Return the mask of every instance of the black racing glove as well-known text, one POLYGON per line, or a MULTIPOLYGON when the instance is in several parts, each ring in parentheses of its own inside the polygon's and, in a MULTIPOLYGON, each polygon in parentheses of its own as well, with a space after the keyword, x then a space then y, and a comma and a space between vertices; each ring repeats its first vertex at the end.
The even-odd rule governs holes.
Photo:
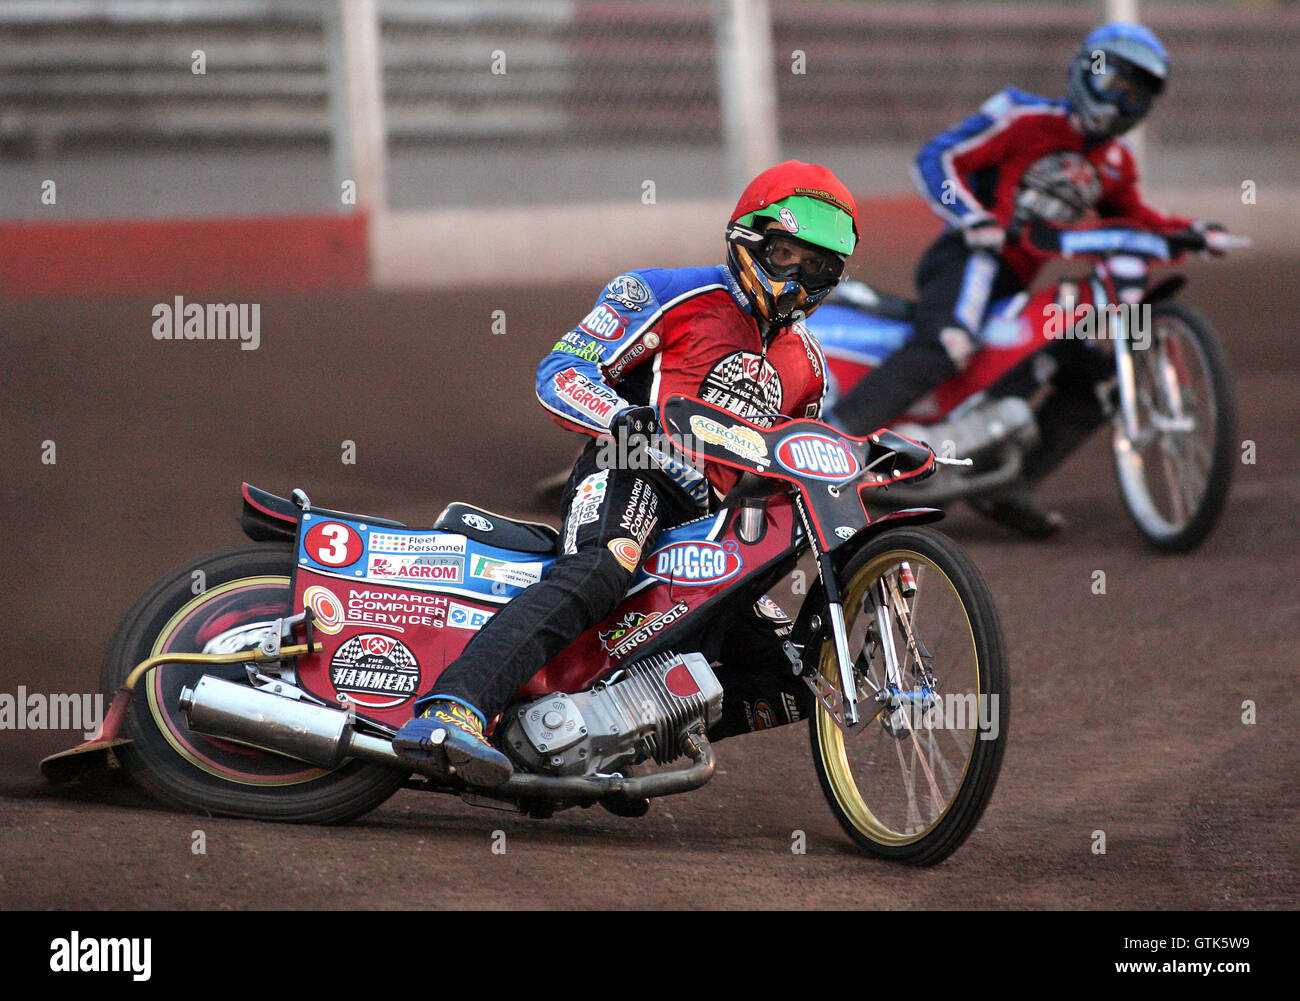
POLYGON ((1003 249, 1007 235, 995 217, 986 214, 972 215, 961 224, 962 235, 968 248, 972 250, 986 250, 996 254, 1003 249))
POLYGON ((1214 256, 1223 256, 1227 250, 1218 240, 1227 233, 1225 227, 1217 223, 1198 220, 1188 227, 1173 234, 1173 241, 1183 249, 1194 252, 1208 253, 1214 256))
POLYGON ((621 449, 625 448, 628 454, 638 452, 650 446, 660 430, 656 408, 649 406, 633 406, 619 413, 610 425, 609 433, 621 449))
POLYGON ((610 429, 611 433, 617 435, 619 428, 625 429, 625 434, 631 435, 635 434, 649 437, 658 433, 659 429, 657 410, 651 406, 632 406, 619 413, 611 424, 610 429))
POLYGON ((1220 242, 1221 238, 1226 235, 1227 231, 1223 225, 1203 220, 1198 220, 1193 224, 1192 229, 1198 231, 1203 237, 1206 251, 1212 256, 1221 257, 1225 255, 1227 251, 1225 246, 1220 242))

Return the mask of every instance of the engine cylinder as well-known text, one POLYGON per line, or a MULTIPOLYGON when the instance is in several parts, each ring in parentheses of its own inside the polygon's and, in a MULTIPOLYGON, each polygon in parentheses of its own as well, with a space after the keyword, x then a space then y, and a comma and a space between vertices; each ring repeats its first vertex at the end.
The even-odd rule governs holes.
POLYGON ((705 658, 697 653, 682 655, 662 654, 625 668, 614 680, 580 693, 551 695, 510 710, 504 741, 510 754, 529 769, 560 775, 578 775, 611 771, 650 756, 661 765, 680 757, 682 737, 697 721, 711 727, 721 717, 722 688, 705 658))

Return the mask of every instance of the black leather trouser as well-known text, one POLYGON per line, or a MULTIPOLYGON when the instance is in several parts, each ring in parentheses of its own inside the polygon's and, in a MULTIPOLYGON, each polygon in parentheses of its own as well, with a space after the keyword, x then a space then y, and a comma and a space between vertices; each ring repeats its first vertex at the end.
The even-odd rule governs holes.
POLYGON ((915 271, 918 294, 913 331, 908 340, 856 385, 848 389, 834 406, 834 416, 851 434, 866 435, 899 419, 918 399, 958 373, 958 368, 940 336, 945 328, 959 327, 974 335, 989 301, 1015 295, 1025 288, 1015 274, 993 257, 988 265, 977 261, 958 230, 949 230, 938 238, 923 254, 915 271))
MULTIPOLYGON (((628 469, 600 469, 596 459, 599 449, 594 439, 578 460, 564 492, 560 555, 541 581, 522 592, 499 610, 437 679, 429 695, 451 695, 473 705, 490 721, 513 701, 520 688, 555 655, 585 631, 610 615, 624 599, 633 577, 607 547, 615 539, 633 539, 648 554, 665 523, 678 523, 689 515, 658 483, 628 469)), ((795 721, 807 715, 810 697, 806 686, 793 676, 781 645, 789 622, 745 608, 728 626, 719 677, 724 689, 723 718, 708 734, 714 739, 795 721)))

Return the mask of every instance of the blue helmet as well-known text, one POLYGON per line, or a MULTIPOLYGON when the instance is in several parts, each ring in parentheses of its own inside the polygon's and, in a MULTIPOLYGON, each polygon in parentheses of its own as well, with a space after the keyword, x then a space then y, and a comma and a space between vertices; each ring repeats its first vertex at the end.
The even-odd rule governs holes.
POLYGON ((1140 122, 1147 113, 1154 98, 1163 90, 1169 69, 1168 54, 1156 36, 1143 25, 1112 23, 1095 30, 1087 36, 1069 67, 1067 97, 1085 133, 1092 136, 1109 137, 1123 134, 1140 122))

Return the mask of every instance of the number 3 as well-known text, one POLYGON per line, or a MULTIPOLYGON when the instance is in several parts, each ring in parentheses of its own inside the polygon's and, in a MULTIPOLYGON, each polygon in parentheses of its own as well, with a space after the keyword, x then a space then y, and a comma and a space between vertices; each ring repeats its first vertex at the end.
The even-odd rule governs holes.
POLYGON ((330 541, 330 547, 319 546, 317 550, 317 558, 318 562, 329 565, 340 565, 347 561, 350 533, 347 527, 339 524, 332 524, 323 527, 320 534, 330 541))

